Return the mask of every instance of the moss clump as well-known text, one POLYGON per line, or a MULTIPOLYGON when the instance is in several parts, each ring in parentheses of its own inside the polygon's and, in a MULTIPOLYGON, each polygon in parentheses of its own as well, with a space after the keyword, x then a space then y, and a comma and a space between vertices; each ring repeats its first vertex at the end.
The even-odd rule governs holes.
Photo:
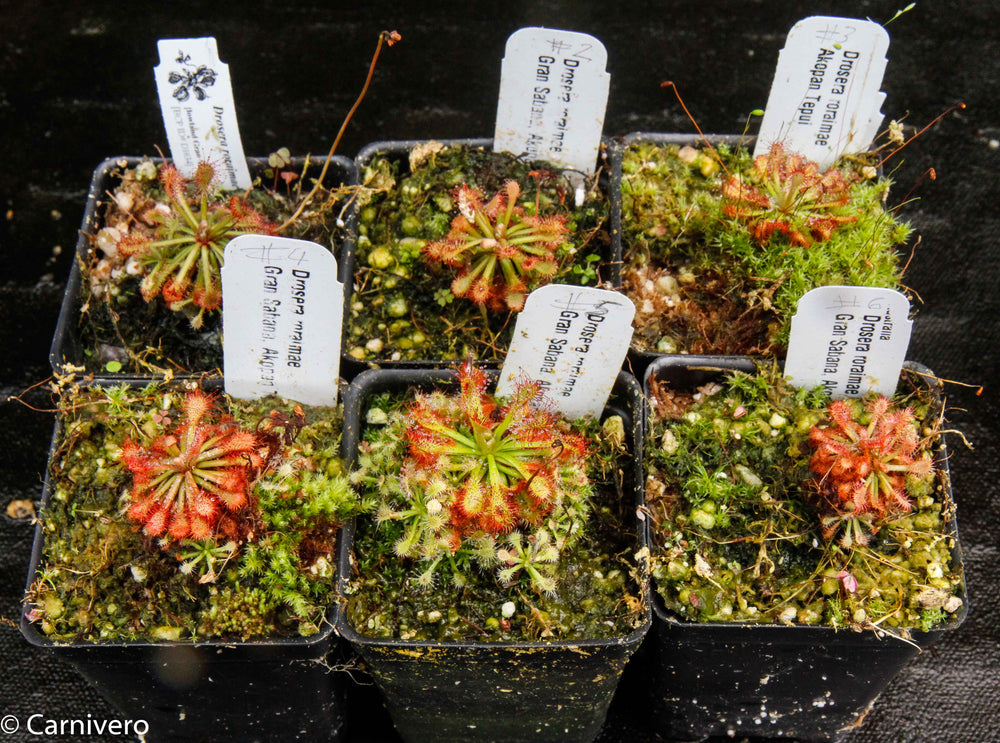
POLYGON ((909 228, 884 207, 891 181, 874 177, 875 169, 861 160, 846 158, 827 174, 811 173, 808 164, 784 157, 780 173, 765 160, 752 158, 744 147, 718 146, 718 158, 707 150, 642 142, 628 146, 623 157, 622 196, 623 288, 637 306, 635 348, 646 352, 714 354, 769 354, 783 349, 787 342, 791 318, 799 297, 817 286, 836 284, 898 288, 900 271, 897 249, 908 238, 909 228))
MULTIPOLYGON (((672 391, 654 382, 651 389, 652 417, 646 445, 646 499, 654 520, 652 568, 657 590, 670 611, 693 620, 813 624, 892 630, 928 629, 962 607, 963 577, 951 554, 954 546, 953 504, 947 499, 945 478, 934 473, 908 479, 906 491, 914 506, 908 514, 880 524, 866 545, 825 539, 810 464, 810 433, 826 414, 828 400, 821 390, 792 389, 773 368, 751 376, 738 373, 693 392, 672 391)), ((911 391, 897 397, 896 403, 911 407, 921 436, 919 452, 934 452, 941 406, 910 378, 900 386, 911 391)))
MULTIPOLYGON (((143 534, 126 516, 132 478, 119 460, 126 437, 164 435, 180 409, 185 391, 152 385, 142 389, 122 387, 74 389, 61 401, 61 427, 50 471, 51 493, 42 515, 45 542, 40 566, 28 598, 31 616, 48 636, 56 640, 219 639, 306 635, 317 632, 335 592, 335 541, 338 525, 362 508, 344 476, 340 456, 341 411, 337 408, 305 408, 305 423, 294 442, 283 449, 279 463, 253 483, 244 520, 251 529, 231 541, 204 540, 165 545, 143 534)), ((219 395, 223 405, 241 426, 251 430, 273 410, 292 411, 293 403, 277 398, 243 402, 219 395)))
MULTIPOLYGON (((445 569, 434 572, 420 554, 401 558, 398 545, 405 542, 406 521, 388 516, 379 523, 374 518, 359 519, 355 541, 356 576, 350 584, 346 616, 352 627, 365 636, 420 640, 518 641, 548 638, 575 640, 627 635, 644 620, 644 607, 634 573, 635 541, 630 490, 619 433, 613 419, 603 427, 593 420, 574 423, 565 435, 583 435, 590 443, 586 469, 594 491, 586 507, 572 506, 586 516, 573 536, 560 535, 558 521, 573 518, 560 513, 490 540, 483 533, 467 534, 445 569), (507 574, 502 563, 516 536, 522 547, 538 543, 540 533, 552 534, 550 545, 558 544, 557 558, 546 563, 543 582, 522 574, 507 574), (466 554, 474 537, 482 555, 466 554)), ((362 492, 372 489, 371 497, 397 502, 397 495, 377 493, 381 483, 394 483, 399 478, 406 448, 397 456, 384 456, 385 446, 362 447, 356 479, 362 492)), ((399 428, 408 400, 412 400, 413 390, 375 397, 369 404, 369 424, 363 433, 367 441, 384 443, 387 434, 399 428)))
MULTIPOLYGON (((105 373, 144 373, 167 370, 183 372, 209 371, 222 366, 221 311, 217 309, 198 314, 200 308, 190 302, 172 311, 161 293, 144 300, 142 289, 143 279, 156 263, 145 265, 138 255, 128 255, 129 242, 164 238, 162 225, 181 223, 175 203, 169 198, 159 178, 163 166, 146 159, 132 168, 123 163, 108 174, 110 196, 101 203, 94 231, 85 233, 84 254, 77 256, 81 273, 80 316, 76 319, 84 370, 105 373), (201 327, 193 328, 191 320, 200 316, 201 327)), ((347 201, 347 186, 321 191, 299 218, 279 232, 282 236, 312 240, 338 253, 344 230, 337 224, 347 201)), ((294 187, 273 190, 257 182, 240 207, 241 214, 247 210, 275 226, 287 220, 302 197, 300 177, 294 187)), ((214 190, 207 203, 214 208, 225 208, 233 194, 214 190)), ((311 168, 302 175, 312 175, 311 168)))
POLYGON ((363 187, 358 202, 358 238, 354 263, 354 291, 346 316, 345 351, 358 360, 460 359, 470 355, 485 362, 503 357, 513 331, 512 313, 505 311, 488 312, 469 298, 455 296, 451 290, 456 270, 428 258, 423 248, 447 235, 458 210, 454 191, 463 184, 480 189, 487 199, 504 189, 506 180, 515 180, 521 188, 517 202, 527 216, 557 217, 564 219, 569 233, 554 254, 558 268, 548 282, 594 285, 604 277, 599 275, 600 263, 608 254, 610 239, 607 226, 609 204, 596 176, 587 180, 584 205, 574 207, 574 192, 567 179, 543 162, 525 162, 509 154, 468 147, 440 147, 432 143, 417 148, 407 161, 393 156, 375 156, 361 174, 363 187))

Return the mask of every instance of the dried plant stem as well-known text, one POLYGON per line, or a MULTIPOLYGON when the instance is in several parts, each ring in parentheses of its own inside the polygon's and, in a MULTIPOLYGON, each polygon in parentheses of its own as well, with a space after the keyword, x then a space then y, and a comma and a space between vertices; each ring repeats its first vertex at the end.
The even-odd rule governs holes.
POLYGON ((319 190, 325 177, 332 159, 353 116, 366 95, 372 80, 376 66, 384 44, 393 45, 402 38, 396 31, 382 31, 379 36, 376 49, 373 55, 365 81, 358 97, 348 112, 338 132, 326 158, 322 169, 311 190, 301 202, 296 210, 279 228, 279 233, 295 222, 319 190))

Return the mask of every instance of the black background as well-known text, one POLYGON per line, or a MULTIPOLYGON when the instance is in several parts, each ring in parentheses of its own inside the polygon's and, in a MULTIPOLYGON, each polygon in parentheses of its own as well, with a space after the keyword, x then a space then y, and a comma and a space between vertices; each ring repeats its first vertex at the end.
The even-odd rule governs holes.
MULTIPOLYGON (((851 3, 684 0, 674 3, 517 1, 499 3, 267 2, 64 3, 0 1, 0 185, 4 215, 0 220, 0 456, 0 506, 16 498, 38 499, 52 418, 6 399, 47 378, 49 345, 92 170, 105 156, 151 154, 166 144, 152 77, 158 38, 215 36, 233 79, 244 147, 248 155, 265 155, 285 145, 296 155, 325 153, 360 86, 379 30, 398 29, 403 43, 386 51, 368 98, 346 135, 339 152, 352 157, 367 141, 491 136, 504 42, 518 27, 538 25, 590 32, 608 48, 611 88, 604 134, 620 135, 633 131, 692 131, 692 125, 660 81, 674 79, 704 132, 742 132, 749 111, 763 107, 784 35, 797 19, 814 13, 888 20, 903 0, 851 3)), ((997 265, 1000 260, 1000 118, 994 99, 1000 86, 1000 11, 992 0, 922 3, 888 27, 892 40, 884 86, 886 116, 919 128, 959 100, 969 107, 946 117, 896 157, 894 198, 917 197, 903 212, 922 236, 904 280, 920 297, 909 355, 952 381, 985 385, 981 395, 962 385, 949 386, 950 422, 976 445, 971 451, 953 441, 952 469, 972 607, 965 625, 898 675, 860 727, 846 737, 852 743, 883 741, 980 741, 1000 739, 1000 648, 996 502, 997 453, 997 265), (932 167, 937 180, 920 179, 932 167)), ((103 718, 114 714, 74 671, 24 643, 16 627, 31 544, 31 524, 0 517, 0 715, 103 718)), ((615 712, 600 740, 604 743, 649 739, 615 712)), ((394 740, 373 710, 373 722, 355 724, 351 741, 394 740)), ((23 399, 40 408, 49 404, 46 394, 30 391, 23 399)))

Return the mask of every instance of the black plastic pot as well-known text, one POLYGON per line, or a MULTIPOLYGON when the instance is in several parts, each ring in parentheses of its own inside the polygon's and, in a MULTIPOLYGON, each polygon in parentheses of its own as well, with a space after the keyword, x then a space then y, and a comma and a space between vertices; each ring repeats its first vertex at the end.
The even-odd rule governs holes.
MULTIPOLYGON (((143 733, 147 743, 184 743, 213 740, 266 741, 335 741, 341 739, 346 723, 345 676, 331 671, 330 662, 338 662, 342 651, 333 630, 339 608, 335 602, 328 610, 319 632, 312 636, 245 641, 177 642, 131 641, 85 642, 59 642, 49 639, 22 613, 20 631, 29 643, 69 663, 114 706, 135 733, 143 733), (139 720, 146 724, 136 729, 139 720)), ((62 425, 57 418, 44 481, 40 522, 36 525, 26 589, 34 582, 43 556, 45 509, 53 490, 49 475, 62 425)))
MULTIPOLYGON (((963 605, 943 626, 930 632, 912 631, 912 642, 872 631, 856 632, 824 626, 724 623, 698 623, 678 618, 668 611, 652 584, 650 588, 654 614, 652 630, 644 647, 641 668, 648 680, 649 725, 669 740, 700 740, 713 736, 784 737, 810 741, 831 740, 860 721, 889 682, 912 658, 961 624, 968 610, 968 598, 963 595, 963 605)), ((656 379, 674 389, 692 390, 732 371, 753 372, 755 363, 745 358, 705 356, 665 357, 654 361, 647 372, 644 387, 648 394, 650 379, 656 379)), ((946 448, 943 439, 934 459, 951 500, 946 448)), ((908 361, 906 366, 930 384, 934 377, 926 367, 908 361)), ((952 560, 960 572, 962 564, 956 529, 952 560)))
POLYGON ((144 739, 147 743, 167 742, 186 743, 199 740, 266 741, 334 741, 342 738, 346 718, 342 675, 329 671, 326 659, 335 643, 329 624, 319 635, 303 640, 279 640, 241 643, 147 643, 57 644, 49 641, 22 617, 21 632, 30 643, 70 663, 87 681, 135 727, 140 719, 149 727, 144 739))
MULTIPOLYGON (((351 336, 351 317, 352 295, 355 289, 356 247, 357 232, 354 231, 345 244, 341 259, 342 279, 345 284, 345 314, 342 347, 343 364, 345 368, 361 369, 366 368, 433 368, 453 360, 429 357, 409 359, 397 359, 388 354, 360 361, 349 353, 353 343, 351 336)), ((401 173, 409 173, 408 157, 412 150, 418 146, 428 144, 427 140, 375 141, 363 147, 355 158, 355 171, 359 183, 363 181, 365 168, 371 161, 380 156, 402 163, 401 173)), ((438 141, 447 147, 460 147, 477 148, 492 151, 493 138, 474 138, 470 139, 444 139, 438 141)), ((608 247, 608 254, 602 257, 600 265, 601 287, 614 285, 613 277, 617 275, 611 265, 613 242, 608 247)), ((611 177, 602 175, 600 182, 602 190, 606 190, 612 202, 614 192, 607 189, 611 177)), ((610 152, 610 140, 602 140, 602 153, 610 152)), ((355 229, 360 220, 355 219, 355 229)), ((611 203, 611 214, 615 208, 611 203)), ((496 362, 485 361, 489 364, 496 362)))
MULTIPOLYGON (((98 165, 93 174, 77 243, 75 256, 68 279, 49 355, 49 361, 54 373, 65 373, 84 367, 86 362, 84 345, 80 337, 79 327, 84 300, 80 262, 86 260, 89 253, 89 238, 103 227, 101 211, 116 183, 115 175, 125 168, 134 167, 145 159, 160 165, 166 161, 162 158, 122 157, 110 157, 98 165)), ((325 179, 328 183, 346 184, 354 181, 354 163, 348 158, 335 156, 325 179)), ((129 373, 113 374, 101 369, 97 375, 114 377, 124 382, 133 379, 150 379, 151 374, 129 373)), ((251 174, 257 179, 268 166, 267 158, 248 158, 251 174)), ((293 158, 290 168, 300 173, 306 162, 306 158, 293 158)), ((318 176, 323 160, 311 161, 309 173, 318 176)), ((219 343, 218 339, 198 339, 192 330, 192 343, 219 343)), ((210 369, 193 369, 189 374, 176 376, 195 376, 214 370, 210 369)))
MULTIPOLYGON (((645 622, 629 635, 603 640, 512 642, 431 642, 367 637, 350 625, 342 611, 336 629, 355 648, 381 691, 393 723, 407 743, 495 741, 531 741, 583 743, 598 736, 624 666, 639 645, 649 626, 648 607, 645 622)), ((430 387, 455 382, 453 370, 397 370, 365 371, 354 381, 345 399, 345 452, 354 457, 361 432, 361 418, 367 398, 382 391, 415 385, 430 387)), ((639 421, 641 414, 640 388, 630 375, 622 373, 618 379, 608 408, 630 420, 630 448, 640 453, 639 421)), ((348 525, 341 545, 340 570, 342 589, 351 574, 353 563, 353 524, 348 525)), ((629 459, 629 475, 637 507, 642 503, 638 459, 629 459)))

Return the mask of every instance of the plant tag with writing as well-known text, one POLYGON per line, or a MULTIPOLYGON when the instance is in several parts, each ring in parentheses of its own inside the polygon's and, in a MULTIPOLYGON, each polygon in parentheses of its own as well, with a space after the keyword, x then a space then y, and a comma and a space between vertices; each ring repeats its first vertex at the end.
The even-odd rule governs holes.
POLYGON ((546 395, 567 418, 574 419, 588 415, 600 416, 604 408, 627 352, 633 332, 631 324, 635 311, 633 303, 621 293, 594 288, 563 285, 548 285, 531 292, 517 318, 513 341, 500 373, 497 394, 509 395, 515 390, 517 382, 524 377, 539 381, 546 395))
POLYGON ((154 70, 162 114, 172 158, 176 167, 186 177, 192 177, 199 162, 207 161, 213 164, 222 180, 220 186, 225 190, 247 189, 252 185, 240 137, 228 66, 219 61, 216 40, 212 37, 188 39, 164 39, 158 41, 160 63, 154 70))
MULTIPOLYGON (((516 31, 507 40, 503 62, 494 138, 494 150, 523 155, 529 160, 546 160, 564 168, 590 174, 595 171, 608 97, 610 77, 606 71, 607 51, 597 38, 582 33, 530 26, 516 31)), ((582 203, 582 177, 577 177, 577 200, 582 203)))
POLYGON ((261 235, 241 235, 226 245, 222 272, 223 292, 223 341, 225 389, 236 398, 254 399, 275 393, 308 405, 332 405, 336 403, 343 315, 343 284, 337 280, 337 263, 335 257, 320 245, 308 241, 261 235))
POLYGON ((823 386, 833 398, 860 397, 870 391, 887 396, 894 394, 908 347, 912 325, 908 315, 911 305, 904 295, 893 289, 849 286, 823 286, 810 291, 800 299, 793 319, 784 373, 796 387, 823 386))
POLYGON ((880 109, 885 97, 879 90, 887 63, 889 36, 883 27, 871 21, 822 16, 812 16, 796 23, 789 33, 784 47, 781 51, 755 148, 754 155, 764 154, 775 142, 781 142, 787 151, 795 152, 815 161, 824 169, 830 167, 842 154, 866 151, 879 130, 883 116, 880 109))

